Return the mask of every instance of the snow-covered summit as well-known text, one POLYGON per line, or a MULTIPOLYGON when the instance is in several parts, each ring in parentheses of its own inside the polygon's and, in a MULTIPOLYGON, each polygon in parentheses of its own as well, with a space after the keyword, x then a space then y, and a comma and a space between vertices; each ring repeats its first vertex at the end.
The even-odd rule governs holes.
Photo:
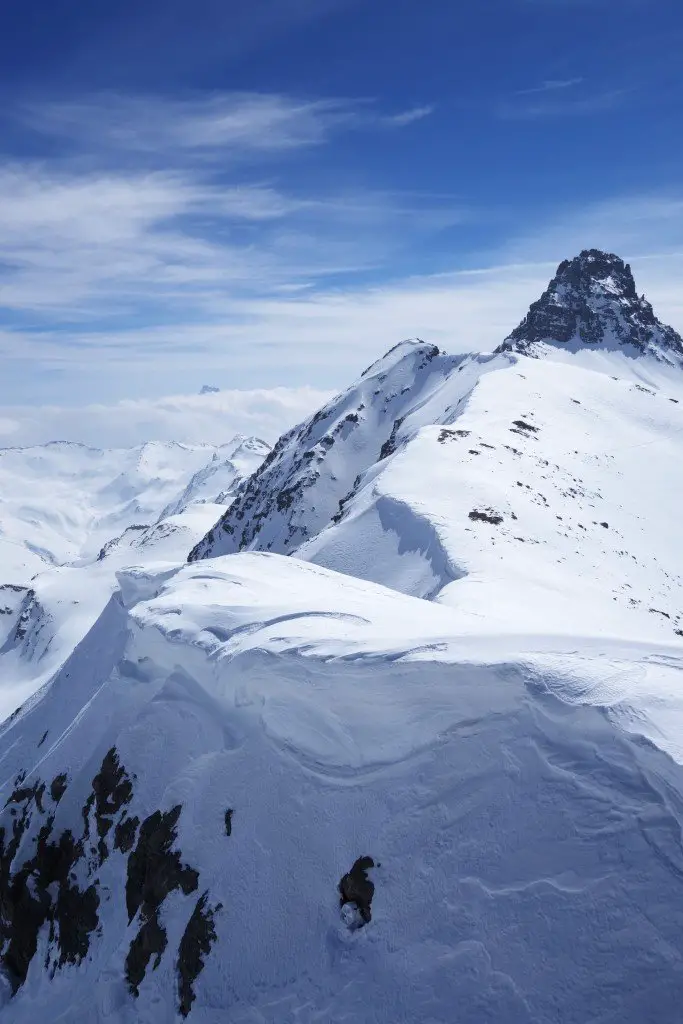
POLYGON ((674 329, 661 323, 646 298, 638 295, 630 266, 615 255, 593 249, 582 251, 579 256, 562 262, 544 294, 531 305, 529 312, 519 325, 502 343, 500 350, 515 351, 530 355, 540 355, 546 345, 559 345, 574 351, 584 347, 624 350, 633 355, 645 353, 675 365, 683 364, 683 340, 674 329))
POLYGON ((402 422, 420 406, 426 407, 434 393, 466 357, 443 355, 436 346, 417 339, 402 342, 365 370, 358 380, 306 421, 283 435, 252 477, 240 489, 236 499, 212 531, 191 552, 190 561, 246 549, 266 550, 289 554, 331 522, 360 481, 363 472, 393 451, 402 422))

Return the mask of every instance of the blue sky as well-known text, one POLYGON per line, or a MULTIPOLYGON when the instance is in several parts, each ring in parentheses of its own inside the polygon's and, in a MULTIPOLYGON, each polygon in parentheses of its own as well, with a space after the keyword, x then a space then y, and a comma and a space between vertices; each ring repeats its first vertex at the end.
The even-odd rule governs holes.
POLYGON ((683 189, 680 185, 683 15, 679 0, 479 0, 473 4, 425 0, 128 0, 118 3, 35 0, 4 6, 0 46, 0 405, 71 406, 194 392, 205 380, 229 388, 341 388, 371 359, 400 338, 417 334, 454 351, 494 345, 516 324, 560 260, 594 244, 632 259, 637 279, 664 318, 683 330, 683 189))

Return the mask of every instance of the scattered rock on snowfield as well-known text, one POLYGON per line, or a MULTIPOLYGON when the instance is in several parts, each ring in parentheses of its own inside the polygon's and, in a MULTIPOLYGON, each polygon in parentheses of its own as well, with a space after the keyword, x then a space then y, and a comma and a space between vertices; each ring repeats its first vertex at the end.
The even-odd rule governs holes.
POLYGON ((503 521, 503 516, 492 509, 475 509, 470 512, 468 518, 473 521, 480 521, 495 525, 500 525, 503 521))
POLYGON ((376 865, 370 856, 362 856, 356 860, 350 871, 341 878, 338 888, 340 895, 340 904, 342 908, 348 904, 353 904, 357 908, 360 918, 359 928, 371 921, 371 905, 375 888, 374 884, 368 876, 367 871, 376 865))

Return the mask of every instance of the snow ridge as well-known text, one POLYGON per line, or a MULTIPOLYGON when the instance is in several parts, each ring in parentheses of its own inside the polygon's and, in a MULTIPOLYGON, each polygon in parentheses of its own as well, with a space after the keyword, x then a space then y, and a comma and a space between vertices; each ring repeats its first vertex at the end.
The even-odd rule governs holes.
POLYGON ((395 449, 397 433, 407 414, 423 403, 464 358, 443 355, 437 347, 416 339, 402 342, 366 370, 355 384, 281 438, 253 476, 242 485, 232 505, 206 537, 190 552, 189 561, 250 549, 290 553, 330 523, 359 484, 364 472, 395 449))

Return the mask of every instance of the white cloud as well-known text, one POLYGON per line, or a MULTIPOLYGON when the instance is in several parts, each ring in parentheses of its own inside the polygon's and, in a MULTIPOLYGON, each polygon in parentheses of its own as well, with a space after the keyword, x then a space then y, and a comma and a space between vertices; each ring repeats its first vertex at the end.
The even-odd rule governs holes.
MULTIPOLYGON (((29 112, 36 130, 60 136, 60 161, 0 163, 0 305, 11 328, 0 341, 14 374, 0 379, 0 400, 21 382, 26 396, 36 379, 83 362, 119 363, 130 347, 131 325, 139 332, 135 355, 142 362, 162 351, 150 324, 171 324, 166 340, 185 328, 186 346, 195 337, 225 337, 248 301, 319 290, 328 279, 379 270, 424 237, 460 222, 468 213, 454 199, 356 190, 327 195, 309 188, 300 193, 235 169, 231 158, 238 153, 262 160, 268 153, 319 144, 339 128, 389 125, 373 104, 338 100, 296 100, 280 95, 223 94, 180 100, 98 95, 87 102, 46 104, 29 112), (39 352, 43 360, 31 376, 20 368, 39 352)), ((427 115, 427 107, 395 114, 396 127, 427 115)))
POLYGON ((434 111, 435 107, 432 105, 423 105, 414 107, 390 116, 386 118, 386 122, 391 125, 398 127, 404 127, 421 120, 431 115, 434 111))
POLYGON ((581 84, 584 80, 581 76, 567 79, 546 79, 540 85, 516 91, 515 95, 532 95, 541 93, 561 91, 581 84))
POLYGON ((218 185, 190 172, 50 172, 34 165, 0 166, 0 264, 3 281, 0 303, 4 308, 53 325, 57 318, 75 322, 140 311, 147 320, 164 319, 172 309, 177 317, 211 317, 245 294, 272 294, 282 287, 309 286, 328 275, 365 269, 383 262, 396 245, 462 219, 464 213, 452 202, 378 193, 297 198, 266 184, 218 185))
POLYGON ((434 106, 419 106, 385 117, 372 101, 344 98, 302 99, 274 93, 222 92, 179 99, 154 96, 102 93, 85 100, 53 102, 23 107, 18 113, 25 123, 45 135, 51 135, 92 152, 94 146, 118 152, 129 151, 158 157, 163 154, 203 159, 219 156, 222 162, 257 158, 321 144, 340 131, 360 130, 381 124, 406 126, 431 114, 434 106))
POLYGON ((205 152, 221 150, 222 156, 235 157, 256 153, 261 154, 320 144, 335 130, 355 125, 359 118, 359 105, 343 99, 297 100, 284 95, 236 92, 197 96, 185 99, 174 99, 140 95, 100 94, 90 99, 73 102, 57 102, 24 108, 22 114, 25 120, 39 131, 86 145, 89 149, 94 145, 158 154, 173 151, 205 152))
POLYGON ((151 440, 196 443, 225 443, 238 433, 257 436, 271 443, 283 432, 310 414, 328 399, 330 393, 306 387, 294 388, 259 389, 248 391, 229 390, 207 395, 178 395, 155 400, 123 401, 111 404, 93 404, 70 408, 54 406, 30 407, 6 407, 0 411, 0 446, 26 446, 56 440, 75 441, 97 447, 129 447, 151 440))

